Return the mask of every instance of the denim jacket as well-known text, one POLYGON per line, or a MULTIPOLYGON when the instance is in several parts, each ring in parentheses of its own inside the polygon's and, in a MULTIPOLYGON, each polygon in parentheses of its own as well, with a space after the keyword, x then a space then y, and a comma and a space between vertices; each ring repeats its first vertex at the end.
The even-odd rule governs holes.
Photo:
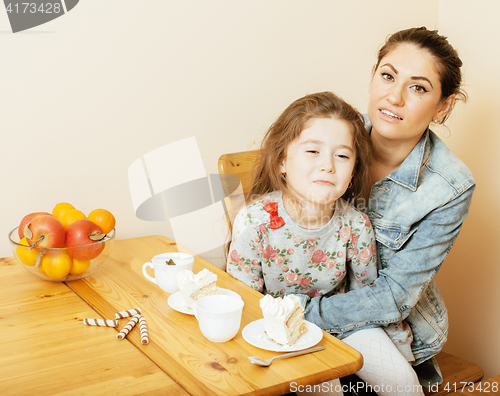
POLYGON ((428 129, 414 148, 398 169, 372 186, 367 212, 376 233, 379 275, 372 287, 366 287, 343 294, 311 298, 301 295, 306 311, 305 318, 341 339, 360 328, 380 326, 400 322, 404 319, 411 325, 414 338, 412 345, 416 365, 430 359, 440 351, 446 341, 448 330, 448 316, 442 297, 433 279, 453 245, 469 209, 475 182, 470 171, 445 145, 438 136, 428 129))

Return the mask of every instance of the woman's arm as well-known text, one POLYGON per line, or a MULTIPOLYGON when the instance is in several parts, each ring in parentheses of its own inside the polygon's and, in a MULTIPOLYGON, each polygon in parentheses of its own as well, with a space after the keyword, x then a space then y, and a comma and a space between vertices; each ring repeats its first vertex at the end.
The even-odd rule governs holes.
POLYGON ((431 212, 418 223, 418 229, 400 250, 395 253, 388 262, 385 268, 379 271, 379 276, 372 286, 329 297, 316 297, 308 301, 302 301, 307 304, 305 318, 327 331, 334 333, 342 333, 364 326, 399 322, 408 316, 410 310, 418 301, 422 293, 439 269, 454 243, 469 209, 474 186, 459 196, 445 205, 431 212))

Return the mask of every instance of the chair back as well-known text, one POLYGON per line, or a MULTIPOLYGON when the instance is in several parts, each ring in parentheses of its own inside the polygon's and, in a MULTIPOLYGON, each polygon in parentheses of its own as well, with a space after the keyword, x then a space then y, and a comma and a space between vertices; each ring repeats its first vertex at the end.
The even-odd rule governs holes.
POLYGON ((228 214, 229 219, 233 219, 239 209, 245 205, 245 201, 244 197, 251 187, 252 178, 251 173, 252 168, 256 160, 260 158, 260 150, 253 150, 249 151, 225 154, 221 155, 218 161, 218 170, 221 177, 222 188, 224 196, 224 200, 228 214), (225 177, 222 175, 229 175, 229 177, 225 177))

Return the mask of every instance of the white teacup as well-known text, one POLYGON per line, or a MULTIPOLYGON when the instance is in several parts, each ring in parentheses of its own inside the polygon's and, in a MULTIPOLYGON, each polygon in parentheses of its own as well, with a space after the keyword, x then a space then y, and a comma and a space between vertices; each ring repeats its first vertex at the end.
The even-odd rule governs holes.
POLYGON ((225 342, 231 340, 238 332, 240 328, 242 313, 244 302, 239 296, 225 295, 210 295, 197 300, 194 306, 195 315, 198 321, 201 332, 209 341, 216 342, 225 342))
POLYGON ((168 293, 173 293, 179 290, 179 287, 176 280, 177 273, 183 270, 192 270, 193 266, 194 258, 193 256, 185 253, 163 253, 153 257, 151 261, 144 264, 142 269, 145 277, 150 281, 156 284, 164 291, 168 293), (149 275, 146 270, 147 267, 153 268, 155 274, 154 278, 149 275), (173 260, 176 265, 168 265, 169 260, 173 260))

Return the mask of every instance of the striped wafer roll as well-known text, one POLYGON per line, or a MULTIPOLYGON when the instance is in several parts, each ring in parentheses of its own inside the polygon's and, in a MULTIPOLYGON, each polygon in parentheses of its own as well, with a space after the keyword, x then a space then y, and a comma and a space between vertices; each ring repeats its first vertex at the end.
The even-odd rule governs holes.
POLYGON ((115 319, 121 319, 127 317, 133 317, 133 316, 141 313, 141 309, 140 308, 136 308, 131 310, 122 311, 115 313, 115 319))
POLYGON ((116 338, 120 340, 123 340, 126 336, 138 322, 139 320, 140 315, 136 314, 138 315, 134 315, 132 318, 117 335, 116 338))
POLYGON ((119 322, 116 320, 100 319, 86 318, 82 320, 85 325, 95 326, 110 327, 117 327, 119 322))
POLYGON ((149 342, 148 334, 147 329, 146 321, 144 317, 142 315, 139 320, 140 331, 141 337, 141 343, 144 344, 148 344, 149 342))

